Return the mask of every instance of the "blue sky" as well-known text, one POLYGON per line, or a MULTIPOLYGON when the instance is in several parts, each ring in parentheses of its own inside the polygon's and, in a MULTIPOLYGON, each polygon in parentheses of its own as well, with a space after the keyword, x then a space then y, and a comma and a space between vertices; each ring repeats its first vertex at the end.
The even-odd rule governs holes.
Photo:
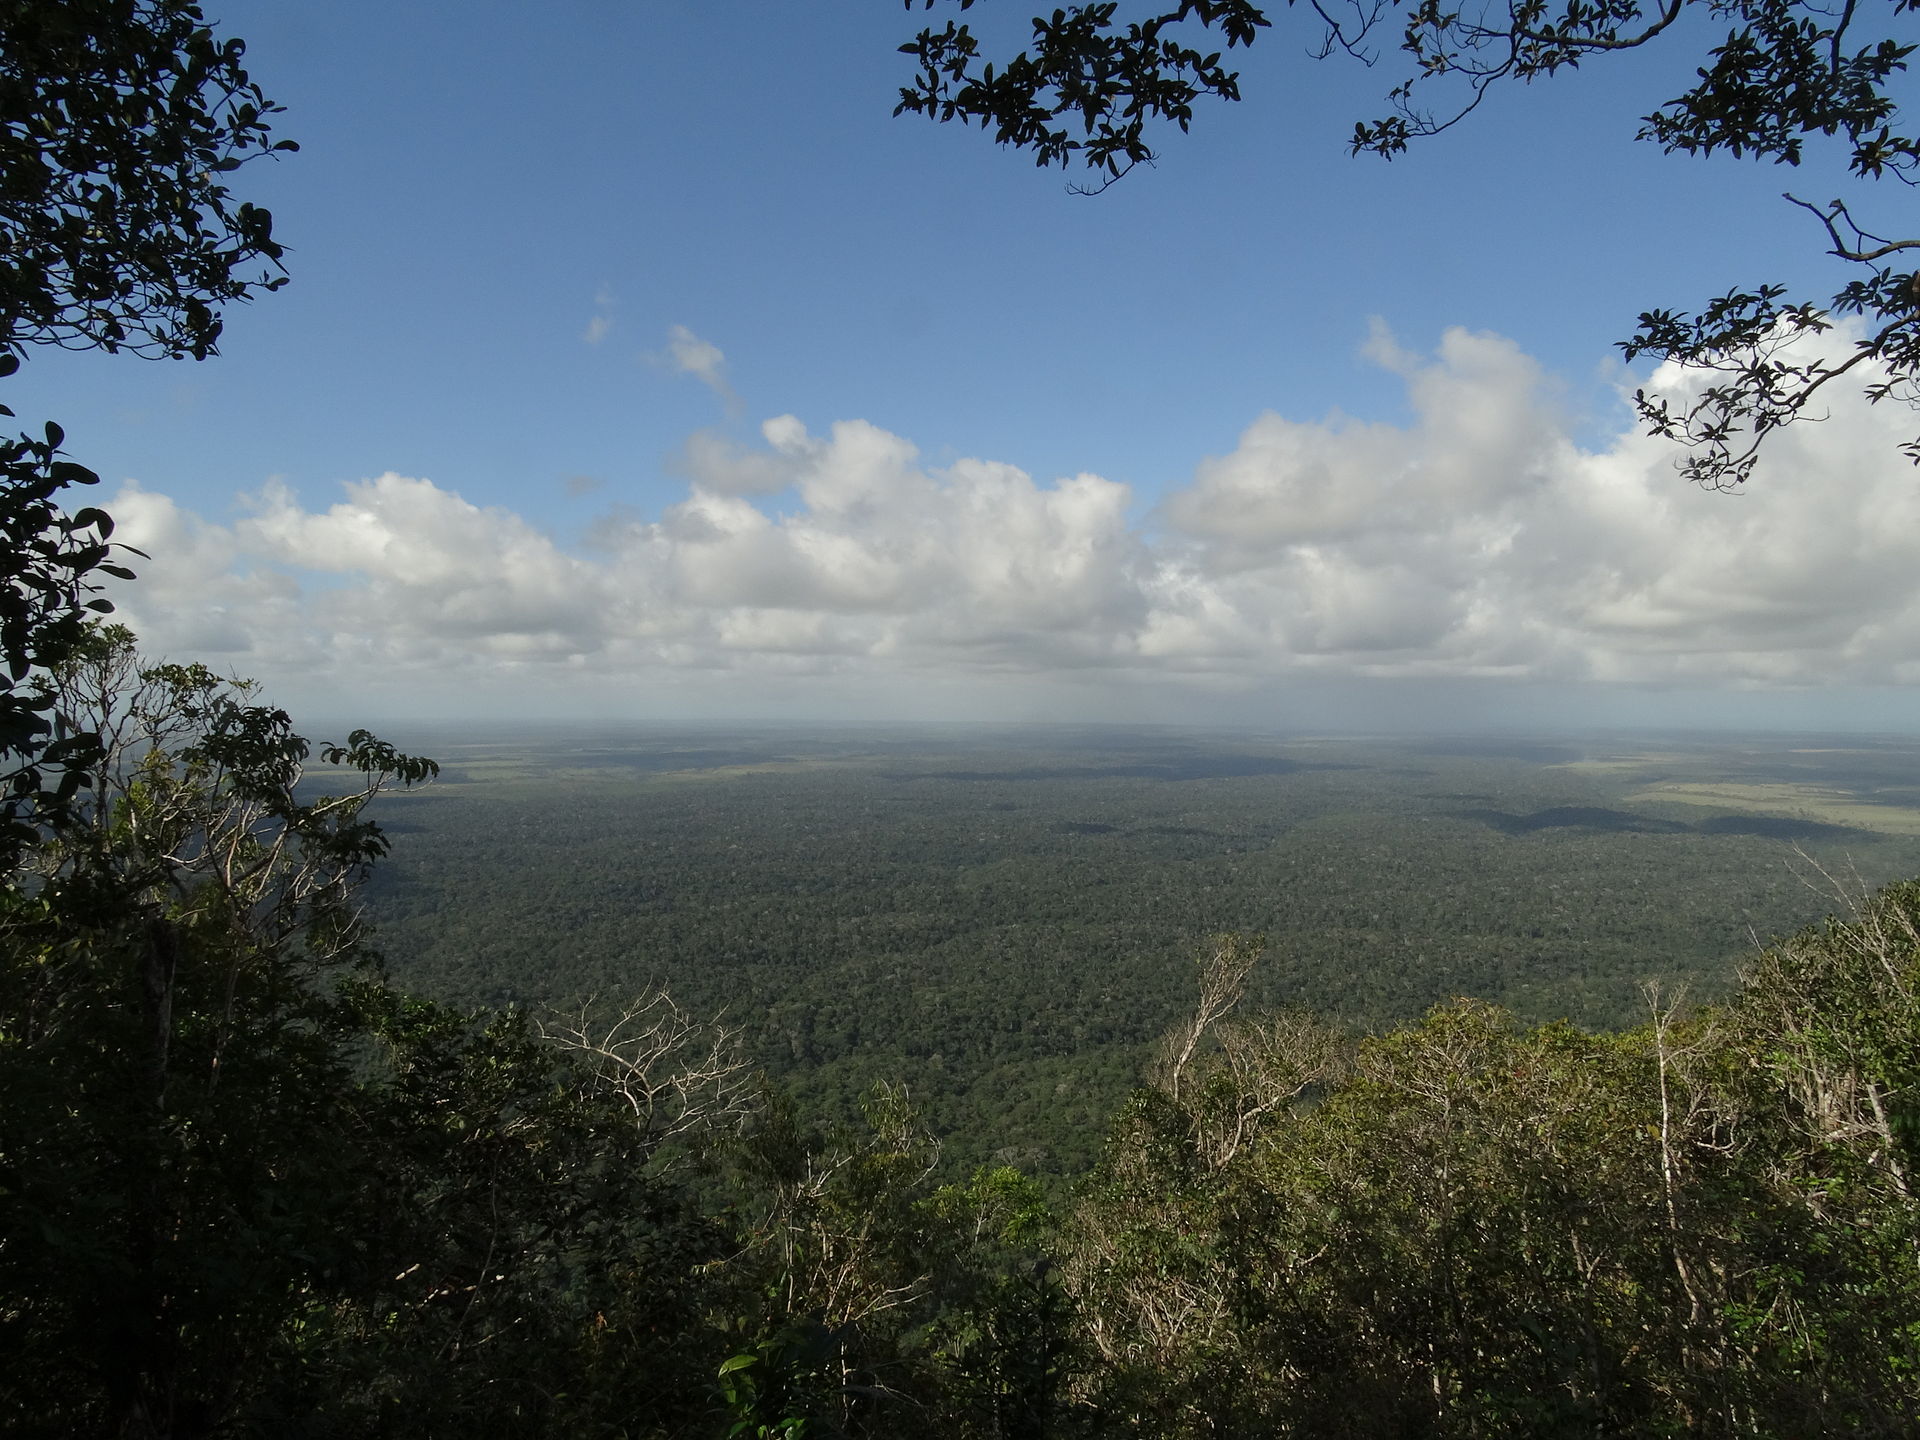
MULTIPOLYGON (((1612 345, 1649 305, 1688 307, 1738 281, 1828 282, 1832 265, 1778 192, 1839 193, 1834 172, 1670 158, 1632 140, 1635 118, 1683 86, 1699 53, 1688 43, 1494 98, 1464 125, 1391 164, 1347 156, 1343 139, 1399 77, 1391 52, 1374 68, 1306 57, 1312 38, 1290 11, 1244 60, 1246 103, 1203 111, 1191 136, 1167 135, 1161 164, 1092 199, 973 132, 889 115, 918 17, 882 0, 804 6, 729 0, 557 0, 545 7, 252 3, 217 5, 302 152, 240 171, 235 190, 274 209, 293 283, 230 314, 221 356, 204 364, 36 355, 7 397, 23 419, 58 417, 152 561, 122 602, 150 646, 251 672, 297 705, 407 713, 1040 716, 1352 723, 1391 714, 1909 725, 1908 552, 1897 529, 1913 474, 1889 449, 1910 417, 1848 409, 1786 446, 1743 499, 1690 492, 1630 426, 1612 345), (1858 572, 1823 587, 1814 563, 1858 572)), ((1021 33, 1027 10, 985 0, 970 15, 1021 33)))

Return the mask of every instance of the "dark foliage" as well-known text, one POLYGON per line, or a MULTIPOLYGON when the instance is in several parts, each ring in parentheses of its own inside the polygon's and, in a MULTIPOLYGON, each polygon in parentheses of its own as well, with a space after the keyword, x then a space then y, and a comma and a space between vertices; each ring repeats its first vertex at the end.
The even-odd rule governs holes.
POLYGON ((202 359, 213 352, 220 332, 220 306, 282 284, 270 214, 230 195, 225 178, 254 154, 295 147, 269 139, 267 118, 276 111, 242 66, 243 42, 213 36, 198 5, 180 0, 7 0, 0 4, 0 285, 0 349, 16 359, 31 343, 202 359))
MULTIPOLYGON (((196 5, 176 0, 0 0, 0 377, 14 372, 31 345, 122 350, 153 357, 207 357, 220 337, 220 306, 284 284, 269 213, 232 197, 225 178, 253 155, 294 148, 269 139, 267 117, 276 110, 242 68, 242 42, 215 38, 196 5)), ((111 611, 98 578, 132 574, 110 559, 111 518, 95 507, 66 514, 59 497, 67 485, 96 483, 93 472, 60 456, 63 432, 50 422, 42 434, 0 441, 0 784, 0 861, 16 854, 38 825, 56 820, 98 754, 93 736, 62 733, 49 721, 50 697, 37 680, 66 661, 92 614, 111 611)))
MULTIPOLYGON (((1639 135, 1671 153, 1736 155, 1798 166, 1812 143, 1837 139, 1855 177, 1910 182, 1920 161, 1920 141, 1904 132, 1895 91, 1915 47, 1907 37, 1915 0, 1825 6, 1812 0, 1512 0, 1454 8, 1432 0, 1311 0, 1318 56, 1341 52, 1373 61, 1383 34, 1396 42, 1411 76, 1390 90, 1390 114, 1355 126, 1352 149, 1390 158, 1466 119, 1495 85, 1535 82, 1614 54, 1699 33, 1681 18, 1706 14, 1727 36, 1700 59, 1696 84, 1642 119, 1639 135)), ((1829 383, 1853 373, 1869 398, 1920 406, 1920 283, 1904 263, 1920 239, 1881 237, 1859 223, 1846 203, 1813 204, 1787 196, 1817 223, 1833 254, 1857 273, 1827 300, 1795 298, 1773 283, 1737 287, 1693 313, 1650 308, 1623 347, 1626 356, 1678 361, 1708 374, 1700 393, 1677 398, 1643 390, 1636 403, 1650 431, 1685 444, 1684 474, 1713 489, 1745 482, 1768 435, 1802 417, 1829 383), (1845 317, 1856 317, 1862 333, 1838 344, 1816 342, 1845 317)), ((1150 133, 1159 123, 1189 128, 1197 101, 1239 101, 1239 78, 1208 45, 1249 46, 1271 22, 1263 8, 1237 0, 1186 0, 1171 8, 1097 0, 1034 18, 1030 46, 1010 58, 989 57, 966 22, 926 28, 906 47, 919 69, 896 110, 981 127, 1042 165, 1085 165, 1103 188, 1153 156, 1150 133)), ((937 0, 906 0, 907 9, 932 9, 937 0)), ((1920 462, 1920 440, 1905 447, 1920 462)))

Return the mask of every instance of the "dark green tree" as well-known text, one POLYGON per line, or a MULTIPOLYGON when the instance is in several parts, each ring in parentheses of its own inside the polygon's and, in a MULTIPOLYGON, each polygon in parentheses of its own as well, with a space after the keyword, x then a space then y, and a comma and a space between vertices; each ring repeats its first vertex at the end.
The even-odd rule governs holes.
MULTIPOLYGON (((1794 167, 1822 139, 1838 139, 1855 177, 1912 183, 1920 146, 1900 118, 1896 89, 1907 68, 1914 0, 1876 0, 1833 7, 1807 0, 1501 0, 1455 8, 1433 0, 1310 0, 1315 54, 1372 57, 1382 42, 1397 42, 1408 77, 1389 91, 1386 115, 1356 123, 1351 148, 1389 158, 1465 119, 1497 84, 1531 82, 1644 46, 1698 43, 1701 21, 1725 36, 1699 57, 1696 83, 1640 120, 1639 136, 1674 154, 1749 156, 1794 167)), ((1799 418, 1830 383, 1853 374, 1869 399, 1920 407, 1920 278, 1904 262, 1920 238, 1874 235, 1842 200, 1819 205, 1789 195, 1852 276, 1827 299, 1796 297, 1771 282, 1736 287, 1692 313, 1646 310, 1622 350, 1704 370, 1711 382, 1681 404, 1642 390, 1636 404, 1651 432, 1684 443, 1683 472, 1702 485, 1726 489, 1747 480, 1766 436, 1799 418), (1796 345, 1850 316, 1860 330, 1841 347, 1796 345)), ((919 66, 896 110, 979 126, 1042 165, 1085 165, 1102 189, 1153 155, 1151 132, 1158 126, 1190 127, 1198 102, 1240 100, 1239 76, 1222 62, 1222 51, 1250 45, 1272 24, 1266 9, 1247 0, 1188 0, 1123 6, 1116 0, 1091 0, 1034 18, 1030 47, 1009 58, 988 56, 968 24, 951 20, 902 47, 919 66)), ((938 0, 904 0, 908 9, 932 9, 938 0)), ((1920 463, 1920 439, 1903 447, 1920 463)))
MULTIPOLYGON (((198 5, 179 0, 0 0, 0 376, 14 373, 31 347, 92 348, 166 358, 210 356, 221 333, 221 306, 285 283, 269 212, 233 197, 226 178, 251 157, 295 147, 270 138, 268 119, 276 110, 243 68, 243 43, 214 36, 198 5)), ((95 507, 67 514, 60 497, 68 485, 97 483, 93 472, 59 455, 65 435, 51 422, 39 432, 0 442, 0 859, 30 841, 36 824, 68 802, 99 754, 91 736, 58 732, 43 677, 79 643, 91 614, 113 609, 99 594, 99 575, 130 576, 110 559, 112 519, 95 507)))
POLYGON ((382 786, 424 781, 434 769, 360 732, 322 753, 350 782, 342 795, 310 795, 301 787, 309 748, 282 713, 197 665, 142 669, 123 628, 90 631, 46 683, 66 732, 101 736, 102 764, 0 894, 0 1089, 0 1346, 16 1358, 0 1400, 6 1428, 181 1435, 205 1433, 230 1410, 303 1287, 347 1264, 358 1226, 348 1223, 355 1182, 353 1025, 334 982, 358 960, 354 884, 385 843, 362 811, 382 786))
POLYGON ((1864 904, 1857 915, 1767 951, 1729 1004, 1686 1012, 1649 991, 1646 1024, 1619 1035, 1589 1035, 1563 1023, 1527 1030, 1497 1008, 1465 1000, 1437 1008, 1422 1022, 1346 1043, 1298 1016, 1225 1019, 1232 984, 1210 983, 1193 1024, 1176 1034, 1153 1084, 1120 1116, 1108 1156, 1067 1223, 1067 1282, 1099 1361, 1082 1383, 1106 1434, 1296 1436, 1726 1435, 1910 1434, 1920 1414, 1914 1367, 1920 1284, 1903 1101, 1913 1062, 1916 892, 1906 885, 1864 904))
POLYGON ((618 1013, 536 1023, 523 1012, 463 1013, 398 993, 363 943, 356 889, 387 843, 366 809, 383 789, 428 781, 437 768, 356 730, 343 744, 311 746, 248 686, 194 665, 141 666, 124 628, 95 628, 47 681, 60 724, 101 738, 102 761, 0 890, 0 1299, 0 1431, 26 1436, 103 1433, 184 1440, 215 1433, 342 1435, 699 1434, 716 1411, 715 1372, 739 1342, 725 1322, 760 1309, 761 1265, 737 1261, 748 1245, 692 1181, 705 1150, 748 1109, 752 1091, 732 1041, 657 996, 618 1013))

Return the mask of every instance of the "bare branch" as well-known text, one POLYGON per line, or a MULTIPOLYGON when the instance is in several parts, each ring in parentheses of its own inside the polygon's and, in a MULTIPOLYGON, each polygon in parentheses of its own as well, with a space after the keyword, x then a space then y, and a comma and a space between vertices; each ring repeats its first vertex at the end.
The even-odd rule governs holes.
POLYGON ((1891 254, 1920 247, 1920 239, 1891 241, 1867 232, 1854 222, 1845 203, 1836 199, 1823 208, 1784 192, 1783 198, 1798 207, 1806 210, 1821 221, 1832 243, 1831 253, 1838 258, 1858 263, 1870 263, 1891 254), (1841 237, 1839 226, 1842 222, 1846 225, 1854 237, 1851 244, 1841 237), (1859 248, 1862 241, 1878 242, 1872 250, 1859 248))
POLYGON ((1200 996, 1193 1016, 1163 1039, 1160 1057, 1152 1073, 1153 1082, 1175 1099, 1179 1099, 1183 1077, 1201 1042, 1215 1023, 1231 1012, 1243 997, 1245 982, 1261 955, 1264 945, 1252 937, 1224 934, 1215 938, 1211 952, 1200 961, 1200 996))
POLYGON ((734 1128, 754 1110, 752 1072, 739 1044, 742 1027, 696 1021, 661 989, 631 1001, 610 1018, 603 1018, 589 1001, 571 1019, 538 1021, 538 1033, 580 1062, 587 1090, 617 1098, 629 1108, 643 1136, 654 1145, 697 1132, 734 1128))

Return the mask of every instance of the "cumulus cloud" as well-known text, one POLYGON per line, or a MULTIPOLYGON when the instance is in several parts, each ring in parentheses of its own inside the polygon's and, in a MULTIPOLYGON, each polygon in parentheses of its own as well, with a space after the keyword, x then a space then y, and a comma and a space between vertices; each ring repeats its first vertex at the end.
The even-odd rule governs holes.
MULTIPOLYGON (((1920 595, 1910 538, 1919 503, 1911 470, 1896 448, 1910 414, 1841 397, 1825 424, 1797 426, 1775 437, 1764 471, 1744 495, 1708 495, 1677 480, 1671 447, 1629 431, 1599 452, 1575 447, 1539 369, 1508 340, 1454 330, 1430 361, 1373 346, 1405 379, 1417 419, 1407 427, 1260 417, 1231 455, 1208 461, 1161 509, 1174 542, 1162 548, 1163 563, 1183 575, 1184 609, 1161 643, 1167 656, 1245 649, 1252 629, 1268 662, 1368 674, 1469 675, 1724 685, 1904 683, 1920 638, 1902 619, 1920 595)), ((1669 367, 1652 384, 1679 393, 1700 380, 1669 367)))
MULTIPOLYGON (((1379 335, 1369 351, 1405 383, 1414 419, 1406 425, 1262 415, 1139 523, 1129 487, 1087 473, 1044 483, 1008 464, 972 459, 929 467, 907 439, 854 419, 815 434, 792 415, 767 420, 753 445, 702 432, 679 457, 686 495, 657 516, 603 522, 591 551, 561 543, 509 509, 474 506, 443 482, 390 474, 348 484, 337 502, 313 509, 279 483, 264 485, 233 524, 214 525, 135 485, 111 502, 123 538, 155 557, 119 598, 150 645, 270 673, 361 675, 545 677, 548 686, 721 674, 774 690, 805 681, 842 696, 1006 677, 1079 676, 1137 690, 1271 685, 1375 677, 1739 688, 1920 683, 1920 487, 1897 448, 1908 413, 1838 398, 1827 422, 1783 431, 1747 494, 1721 497, 1688 487, 1674 472, 1672 449, 1628 430, 1599 450, 1576 445, 1541 370, 1506 339, 1454 330, 1431 356, 1410 356, 1379 335)), ((685 370, 724 385, 720 352, 683 331, 685 370)), ((1677 390, 1698 382, 1670 369, 1654 382, 1677 390)))
POLYGON ((774 436, 785 417, 780 421, 771 421, 761 429, 768 442, 766 449, 747 446, 716 430, 704 430, 693 433, 670 463, 670 468, 707 492, 732 495, 775 494, 791 486, 799 473, 791 459, 774 445, 774 436))

